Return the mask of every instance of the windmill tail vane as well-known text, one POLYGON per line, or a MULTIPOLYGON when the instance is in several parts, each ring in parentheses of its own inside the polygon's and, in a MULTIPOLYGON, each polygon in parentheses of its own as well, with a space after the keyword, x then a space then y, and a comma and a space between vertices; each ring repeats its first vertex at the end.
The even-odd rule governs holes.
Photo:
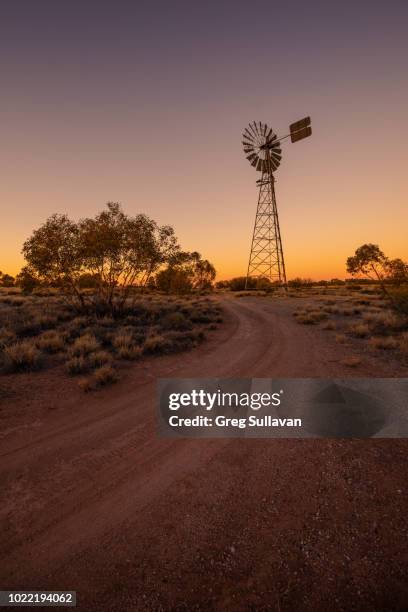
POLYGON ((261 178, 257 182, 259 189, 258 201, 252 237, 251 247, 246 279, 246 288, 250 277, 263 278, 286 287, 286 274, 280 227, 274 185, 275 181, 274 174, 280 164, 282 158, 281 141, 290 136, 292 142, 296 142, 311 135, 311 121, 309 116, 290 125, 290 133, 279 138, 266 123, 253 121, 244 129, 242 142, 245 155, 252 166, 261 173, 261 178))

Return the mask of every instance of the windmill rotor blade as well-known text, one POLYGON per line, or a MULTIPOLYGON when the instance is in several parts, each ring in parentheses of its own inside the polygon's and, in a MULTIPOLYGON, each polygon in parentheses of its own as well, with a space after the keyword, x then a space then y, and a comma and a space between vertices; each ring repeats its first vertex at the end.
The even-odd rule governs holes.
POLYGON ((251 162, 257 157, 256 154, 252 153, 253 154, 248 155, 246 158, 251 162))
POLYGON ((255 140, 256 136, 256 134, 253 128, 252 124, 249 124, 247 128, 246 128, 249 133, 250 133, 252 141, 253 140, 255 140))
POLYGON ((254 127, 254 131, 257 138, 258 138, 259 134, 258 135, 257 125, 255 121, 253 123, 254 127))
POLYGON ((256 133, 251 123, 248 125, 248 129, 251 133, 253 139, 256 135, 256 133))
POLYGON ((254 146, 252 142, 248 142, 244 140, 243 139, 242 143, 244 147, 247 146, 253 147, 254 146))
POLYGON ((256 154, 253 160, 252 159, 251 165, 255 167, 257 165, 258 161, 258 159, 259 159, 257 155, 256 154))
POLYGON ((266 132, 268 128, 267 129, 267 124, 264 124, 264 128, 263 135, 266 136, 266 132))
POLYGON ((273 133, 272 129, 269 129, 269 131, 266 137, 266 138, 269 143, 272 139, 272 137, 271 139, 273 133))
POLYGON ((248 140, 253 141, 254 139, 253 133, 252 135, 247 128, 246 128, 243 134, 243 138, 247 138, 248 140))

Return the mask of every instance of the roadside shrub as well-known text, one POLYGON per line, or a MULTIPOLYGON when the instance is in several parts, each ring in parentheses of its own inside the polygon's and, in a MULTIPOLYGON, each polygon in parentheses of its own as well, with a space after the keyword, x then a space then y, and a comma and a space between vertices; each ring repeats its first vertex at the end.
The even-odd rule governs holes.
POLYGON ((157 334, 146 338, 143 347, 143 352, 150 354, 156 354, 163 353, 171 349, 171 344, 168 339, 161 335, 157 334))
POLYGON ((177 331, 171 331, 166 334, 165 338, 167 342, 166 352, 176 352, 190 349, 198 345, 205 337, 204 332, 200 330, 201 331, 189 331, 185 332, 177 331))
POLYGON ((106 351, 102 350, 97 351, 89 354, 87 359, 90 367, 92 368, 99 367, 112 362, 112 357, 110 353, 106 351))
POLYGON ((372 337, 369 342, 370 346, 376 349, 388 350, 392 350, 398 348, 398 343, 396 339, 392 337, 372 337))
POLYGON ((117 376, 116 372, 112 366, 108 365, 104 365, 94 370, 93 377, 97 386, 104 386, 108 384, 112 384, 112 383, 117 381, 117 376))
POLYGON ((16 337, 15 333, 8 329, 4 328, 0 328, 0 350, 16 341, 16 337))
POLYGON ((171 330, 184 331, 193 328, 191 323, 182 312, 176 312, 178 311, 169 313, 163 317, 160 324, 163 330, 171 330))
POLYGON ((403 329, 406 324, 404 320, 392 313, 388 312, 368 312, 363 315, 363 318, 368 324, 370 328, 374 333, 382 335, 386 335, 393 331, 397 331, 403 329))
POLYGON ((402 334, 399 341, 399 349, 403 354, 404 356, 408 356, 408 332, 406 332, 402 334))
POLYGON ((83 356, 95 351, 99 348, 99 344, 94 336, 90 334, 86 334, 78 337, 70 348, 69 351, 70 356, 75 357, 83 356))
POLYGON ((120 331, 112 337, 112 345, 118 350, 125 348, 131 347, 134 343, 133 336, 131 333, 124 331, 120 331))
POLYGON ((347 339, 347 337, 343 334, 337 334, 336 333, 335 338, 336 343, 342 344, 346 343, 347 339))
POLYGON ((393 309, 402 314, 408 317, 408 286, 404 286, 402 287, 396 288, 391 291, 391 295, 393 303, 393 309))
POLYGON ((41 359, 41 353, 31 341, 25 340, 27 341, 18 342, 5 347, 4 350, 4 354, 6 361, 6 367, 7 371, 13 372, 28 371, 37 369, 40 365, 41 359))
POLYGON ((294 317, 295 316, 298 323, 306 325, 313 325, 319 323, 319 322, 328 318, 327 313, 318 310, 314 310, 314 311, 294 313, 294 317))
POLYGON ((361 313, 361 308, 360 308, 356 306, 349 306, 351 307, 347 307, 339 308, 339 314, 345 316, 351 316, 356 315, 361 313))
POLYGON ((363 323, 355 323, 349 327, 349 332, 353 337, 360 338, 364 338, 368 336, 370 332, 368 325, 363 323))
POLYGON ((322 329, 327 330, 334 330, 336 329, 336 325, 335 322, 331 321, 327 321, 322 325, 322 329))
POLYGON ((142 356, 143 352, 142 348, 139 346, 131 345, 127 345, 125 346, 121 346, 118 350, 118 355, 121 359, 130 360, 136 360, 138 359, 142 356))
POLYGON ((43 333, 37 338, 36 343, 37 347, 42 350, 48 353, 56 353, 64 349, 64 338, 61 334, 54 330, 50 330, 43 333))
POLYGON ((69 375, 74 376, 85 373, 89 370, 89 364, 86 358, 82 355, 73 357, 64 364, 69 375))

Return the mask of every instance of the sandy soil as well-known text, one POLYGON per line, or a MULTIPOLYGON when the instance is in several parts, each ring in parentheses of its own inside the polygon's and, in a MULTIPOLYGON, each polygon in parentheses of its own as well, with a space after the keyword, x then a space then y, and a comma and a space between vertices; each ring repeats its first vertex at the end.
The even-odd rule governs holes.
POLYGON ((408 606, 407 566, 408 534, 406 487, 408 473, 407 444, 404 440, 335 441, 325 440, 166 440, 156 437, 156 377, 389 376, 407 374, 394 363, 365 354, 362 364, 352 371, 340 362, 356 348, 336 345, 327 332, 297 324, 286 301, 244 298, 225 301, 226 322, 203 347, 182 355, 152 359, 134 366, 117 386, 88 396, 78 391, 72 381, 62 383, 57 371, 42 380, 41 374, 21 375, 19 392, 3 385, 2 429, 0 475, 2 503, 0 508, 2 560, 0 574, 1 588, 77 590, 79 610, 289 610, 406 610, 408 606))

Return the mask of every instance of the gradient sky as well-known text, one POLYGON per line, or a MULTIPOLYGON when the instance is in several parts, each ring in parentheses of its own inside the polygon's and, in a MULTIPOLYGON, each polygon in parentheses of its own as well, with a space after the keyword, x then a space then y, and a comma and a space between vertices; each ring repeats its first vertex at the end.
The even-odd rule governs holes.
POLYGON ((213 0, 114 1, 3 0, 0 4, 0 171, 0 270, 15 274, 23 263, 20 252, 23 240, 53 212, 67 213, 74 219, 97 213, 108 200, 120 201, 128 213, 145 212, 162 224, 172 223, 184 249, 197 250, 216 265, 219 279, 246 273, 257 196, 255 181, 259 176, 243 156, 241 130, 253 119, 266 122, 279 134, 287 133, 288 124, 306 115, 312 116, 313 136, 301 142, 284 144, 282 163, 276 174, 276 190, 288 278, 296 276, 318 278, 345 277, 345 258, 364 242, 378 243, 389 256, 408 259, 408 126, 408 3, 404 0, 320 2, 213 0))

